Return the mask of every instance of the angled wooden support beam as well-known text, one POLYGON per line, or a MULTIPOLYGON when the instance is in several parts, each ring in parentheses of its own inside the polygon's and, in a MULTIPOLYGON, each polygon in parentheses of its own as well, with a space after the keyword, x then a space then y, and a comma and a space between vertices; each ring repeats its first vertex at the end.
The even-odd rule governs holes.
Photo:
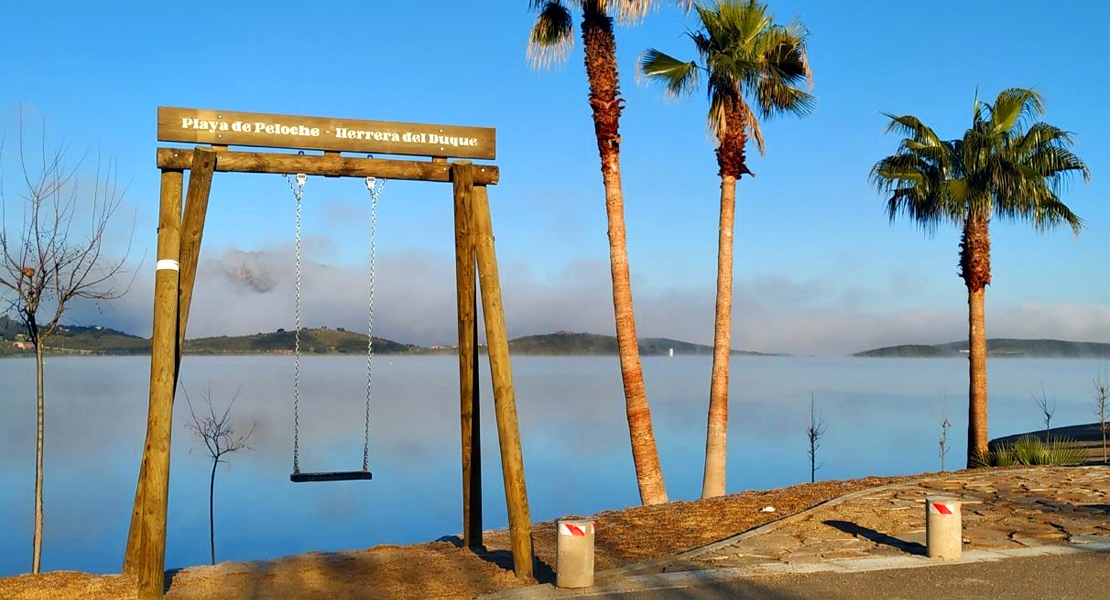
POLYGON ((523 580, 533 580, 533 560, 530 518, 515 397, 512 378, 503 304, 494 245, 494 238, 486 186, 475 186, 472 196, 472 230, 475 242, 477 266, 493 387, 495 411, 509 521, 514 570, 517 577, 523 580))
MULTIPOLYGON (((449 183, 451 179, 451 164, 443 161, 396 160, 352 157, 337 155, 312 155, 248 152, 227 150, 217 153, 215 172, 232 172, 283 174, 304 173, 310 175, 319 175, 365 177, 370 176, 396 180, 417 180, 449 183)), ((157 165, 163 169, 189 169, 192 161, 192 149, 158 148, 156 157, 157 165)), ((499 182, 499 168, 493 165, 474 165, 474 185, 491 185, 499 182)))
POLYGON ((451 172, 453 186, 456 253, 456 273, 459 335, 458 352, 460 375, 460 407, 463 497, 463 543, 465 548, 476 549, 482 548, 482 502, 480 413, 478 373, 476 284, 474 242, 471 227, 473 184, 473 165, 468 161, 458 161, 452 165, 451 172))
POLYGON ((217 151, 211 148, 198 147, 193 150, 193 154, 186 196, 180 243, 179 333, 178 360, 180 360, 180 350, 184 341, 199 260, 199 256, 214 170, 217 160, 217 151))

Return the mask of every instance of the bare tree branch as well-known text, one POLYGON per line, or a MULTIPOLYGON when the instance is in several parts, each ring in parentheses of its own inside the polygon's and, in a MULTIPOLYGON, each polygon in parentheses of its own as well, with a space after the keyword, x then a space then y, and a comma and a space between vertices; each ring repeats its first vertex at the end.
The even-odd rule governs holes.
POLYGON ((212 461, 209 496, 210 528, 210 544, 211 562, 215 565, 214 489, 216 469, 220 462, 228 464, 225 455, 242 450, 253 450, 247 443, 255 430, 257 423, 253 423, 248 431, 244 434, 237 433, 231 417, 231 410, 241 391, 237 390, 221 414, 217 415, 211 399, 211 384, 206 389, 203 399, 207 409, 206 413, 198 414, 183 384, 181 388, 189 409, 190 421, 186 425, 204 444, 212 461))
POLYGON ((1045 444, 1051 442, 1051 421, 1056 409, 1057 401, 1054 397, 1050 404, 1042 382, 1041 387, 1042 394, 1041 398, 1037 398, 1035 394, 1031 394, 1033 400, 1042 413, 1043 421, 1045 425, 1045 444))
POLYGON ((820 441, 826 432, 825 417, 818 414, 815 408, 815 395, 811 393, 811 401, 810 412, 807 418, 806 427, 808 442, 807 454, 809 458, 811 475, 811 482, 815 482, 815 477, 816 471, 821 467, 816 462, 817 451, 820 446, 820 441))
MULTIPOLYGON (((104 163, 98 155, 90 192, 82 185, 81 172, 84 156, 71 167, 67 162, 67 145, 63 143, 51 151, 44 120, 37 153, 31 150, 21 111, 18 140, 18 164, 22 187, 17 197, 23 207, 19 228, 9 227, 7 189, 0 169, 0 300, 22 323, 35 352, 37 416, 37 441, 35 483, 35 516, 32 543, 32 573, 39 573, 41 558, 43 507, 42 489, 45 407, 43 376, 44 341, 55 332, 71 301, 81 299, 100 301, 118 298, 128 291, 131 282, 122 285, 118 279, 124 272, 131 245, 130 238, 125 251, 117 258, 107 259, 102 251, 109 234, 108 226, 122 203, 123 193, 116 184, 115 162, 104 163), (83 217, 89 218, 88 234, 81 235, 83 217)), ((3 146, 0 142, 0 160, 3 156, 3 146)))

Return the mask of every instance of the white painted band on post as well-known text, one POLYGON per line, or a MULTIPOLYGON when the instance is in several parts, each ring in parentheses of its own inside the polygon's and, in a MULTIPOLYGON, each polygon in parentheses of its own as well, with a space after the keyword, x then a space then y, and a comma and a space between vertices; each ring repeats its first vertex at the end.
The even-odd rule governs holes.
POLYGON ((568 520, 559 520, 558 525, 556 566, 556 588, 582 588, 594 586, 594 525, 592 520, 568 520))
POLYGON ((928 557, 943 559, 961 559, 963 541, 962 532, 962 503, 958 500, 945 497, 933 496, 926 498, 926 552, 928 557))
POLYGON ((168 270, 179 271, 180 268, 178 260, 166 259, 162 259, 157 261, 156 266, 156 271, 164 270, 168 270))

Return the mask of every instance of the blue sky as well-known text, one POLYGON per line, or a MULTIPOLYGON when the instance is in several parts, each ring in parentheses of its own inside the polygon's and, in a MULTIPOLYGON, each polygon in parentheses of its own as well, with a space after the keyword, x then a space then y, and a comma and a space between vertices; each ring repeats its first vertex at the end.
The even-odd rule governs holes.
MULTIPOLYGON (((157 105, 496 127, 502 181, 490 192, 510 336, 564 329, 607 333, 613 330, 602 190, 579 42, 566 65, 550 70, 533 70, 524 56, 532 16, 525 2, 456 2, 318 4, 259 2, 171 4, 132 1, 19 3, 6 9, 7 30, 0 44, 0 131, 6 138, 2 167, 10 214, 15 192, 13 145, 21 115, 30 129, 46 121, 50 143, 67 142, 74 158, 91 148, 117 160, 121 180, 128 184, 126 214, 135 216, 135 260, 145 257, 131 294, 110 306, 80 307, 73 316, 148 334, 159 180, 153 161, 157 105)), ((1048 98, 1047 120, 1076 134, 1075 150, 1091 166, 1092 183, 1077 182, 1063 198, 1088 224, 1077 240, 1064 230, 1039 235, 1026 225, 993 224, 994 282, 988 293, 988 335, 1110 341, 1110 116, 1110 4, 1091 0, 1063 5, 1028 1, 933 2, 927 6, 864 0, 836 3, 787 0, 770 3, 780 22, 798 16, 807 26, 817 108, 807 119, 783 118, 763 124, 768 155, 749 152, 755 177, 738 185, 734 346, 753 350, 816 353, 852 351, 883 343, 940 343, 966 336, 966 292, 956 273, 958 231, 945 229, 928 238, 910 222, 887 223, 881 197, 866 183, 870 165, 895 149, 898 139, 884 133, 883 111, 916 114, 945 136, 958 137, 969 122, 974 94, 991 99, 1003 87, 1033 86, 1048 98)), ((707 130, 703 95, 675 101, 634 79, 637 55, 650 46, 681 57, 693 55, 684 33, 693 21, 667 7, 635 27, 617 30, 625 109, 622 124, 622 161, 630 257, 640 333, 711 342, 719 180, 707 130)), ((279 175, 220 175, 214 184, 191 334, 245 333, 291 326, 292 198, 279 175), (265 284, 245 287, 242 274, 265 284)), ((421 343, 452 343, 455 329, 450 188, 434 183, 390 182, 381 198, 377 335, 421 343)), ((358 328, 364 315, 368 212, 362 181, 312 178, 305 194, 306 324, 358 328)))

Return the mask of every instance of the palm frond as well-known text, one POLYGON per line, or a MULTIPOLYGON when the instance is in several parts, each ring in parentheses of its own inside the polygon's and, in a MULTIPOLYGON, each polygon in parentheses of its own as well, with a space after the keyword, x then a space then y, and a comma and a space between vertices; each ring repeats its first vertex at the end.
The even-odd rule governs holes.
POLYGON ((715 138, 722 140, 729 132, 726 116, 734 103, 744 122, 745 135, 755 142, 761 153, 766 150, 759 119, 789 113, 804 117, 814 109, 817 99, 802 87, 813 83, 805 43, 808 33, 800 21, 795 20, 784 26, 776 25, 765 4, 752 0, 719 0, 713 4, 693 3, 701 28, 690 35, 702 64, 683 63, 652 50, 647 51, 641 63, 641 74, 662 81, 671 94, 686 93, 699 82, 693 77, 697 70, 705 70, 710 104, 707 123, 715 138))
POLYGON ((758 101, 757 105, 760 109, 760 117, 765 118, 770 118, 778 114, 791 113, 801 117, 809 115, 816 106, 816 97, 810 93, 776 79, 765 78, 760 81, 755 95, 758 101))
POLYGON ((1044 232, 1062 225, 1067 225, 1076 236, 1085 226, 1084 221, 1074 213, 1048 187, 1036 192, 1030 192, 1029 201, 1016 206, 1009 203, 996 203, 996 213, 1000 217, 1011 221, 1026 220, 1030 221, 1037 232, 1044 232))
POLYGON ((888 113, 881 113, 890 119, 885 131, 889 133, 897 133, 907 139, 926 146, 940 146, 944 144, 936 133, 917 118, 911 115, 895 115, 888 113))
POLYGON ((655 0, 598 0, 598 5, 604 5, 603 9, 607 14, 614 15, 619 23, 626 25, 631 25, 639 23, 645 16, 658 7, 658 2, 655 0))
POLYGON ((574 38, 573 20, 569 11, 561 0, 551 0, 543 1, 531 0, 531 7, 539 13, 530 34, 527 50, 527 58, 534 67, 543 68, 564 62, 573 48, 574 38))
POLYGON ((1014 128, 1021 118, 1032 118, 1044 113, 1044 100, 1041 94, 1031 89, 1021 88, 1010 88, 999 93, 994 103, 990 108, 990 119, 994 133, 1008 132, 1014 128))
POLYGON ((1050 145, 1068 147, 1074 143, 1071 133, 1044 122, 1036 122, 1030 126, 1028 130, 1018 135, 1014 147, 1015 151, 1019 153, 1028 153, 1041 146, 1050 145))
POLYGON ((765 144, 759 121, 755 116, 749 106, 740 97, 739 104, 742 112, 745 116, 745 121, 747 128, 747 132, 751 139, 755 141, 757 147, 761 155, 765 155, 765 144))
POLYGON ((927 228, 933 228, 939 220, 960 224, 972 215, 1029 221, 1038 232, 1066 224, 1076 235, 1083 227, 1083 221, 1060 200, 1060 195, 1070 181, 1078 175, 1089 181, 1089 167, 1071 151, 1072 135, 1047 123, 1035 122, 1024 128, 1024 122, 1043 112, 1044 101, 1038 92, 1023 88, 1011 88, 1000 93, 992 105, 975 98, 972 124, 958 140, 944 141, 915 117, 886 115, 891 119, 886 131, 903 134, 897 153, 878 162, 870 173, 870 180, 887 198, 888 216, 905 214, 927 228))
POLYGON ((698 65, 692 61, 688 62, 681 61, 655 49, 648 49, 641 57, 639 62, 638 79, 641 76, 652 82, 662 84, 669 96, 676 97, 689 94, 698 85, 698 65))

